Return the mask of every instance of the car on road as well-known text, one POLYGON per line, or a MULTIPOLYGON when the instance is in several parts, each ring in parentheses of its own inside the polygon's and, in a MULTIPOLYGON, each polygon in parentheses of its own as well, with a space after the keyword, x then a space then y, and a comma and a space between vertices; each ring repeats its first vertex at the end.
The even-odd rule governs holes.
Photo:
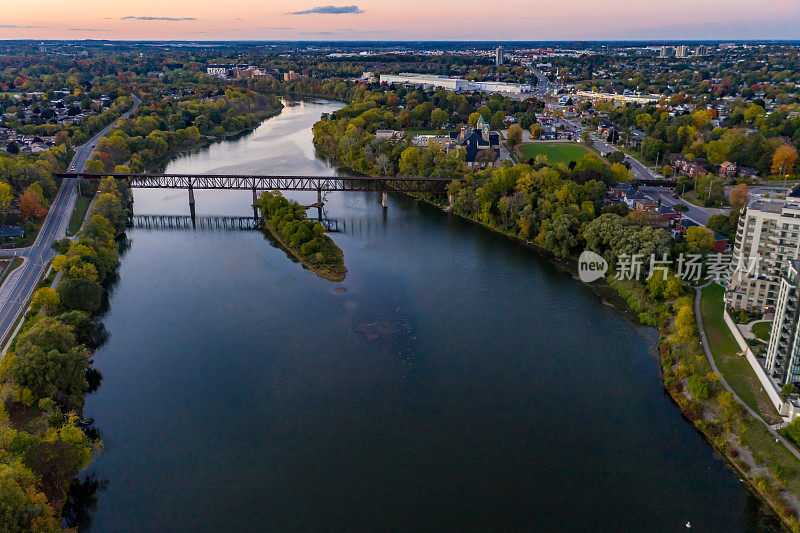
POLYGON ((679 195, 677 194, 672 194, 672 196, 674 199, 678 199, 679 197, 679 195))

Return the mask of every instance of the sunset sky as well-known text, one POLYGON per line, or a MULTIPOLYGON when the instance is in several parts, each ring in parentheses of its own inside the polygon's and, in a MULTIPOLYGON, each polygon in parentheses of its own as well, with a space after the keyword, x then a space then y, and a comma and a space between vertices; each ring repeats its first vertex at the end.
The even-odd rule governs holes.
POLYGON ((4 4, 0 27, 0 39, 30 39, 245 40, 573 40, 650 39, 800 39, 800 0, 503 0, 496 2, 481 0, 406 0, 402 1, 370 0, 347 0, 343 3, 308 0, 138 0, 134 2, 114 2, 91 0, 38 0, 35 4, 17 1, 4 4))

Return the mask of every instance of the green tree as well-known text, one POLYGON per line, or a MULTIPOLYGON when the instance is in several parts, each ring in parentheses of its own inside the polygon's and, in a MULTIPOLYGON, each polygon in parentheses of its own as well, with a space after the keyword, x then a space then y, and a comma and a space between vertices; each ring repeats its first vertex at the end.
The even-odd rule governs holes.
POLYGON ((36 290, 31 297, 31 307, 34 312, 38 312, 43 308, 46 314, 52 314, 58 308, 60 301, 58 294, 52 287, 43 287, 36 290))
POLYGON ((449 120, 449 116, 447 112, 439 108, 435 108, 431 113, 431 117, 430 118, 432 126, 437 129, 441 129, 447 124, 449 120))
POLYGON ((5 219, 11 206, 11 203, 13 198, 12 193, 12 189, 9 183, 5 182, 0 182, 0 215, 5 219))
POLYGON ((100 310, 102 303, 103 290, 101 285, 97 282, 79 278, 63 279, 58 285, 57 290, 62 306, 67 309, 73 309, 87 312, 93 314, 100 310))
POLYGON ((505 119, 505 114, 500 110, 491 115, 490 124, 490 128, 493 130, 499 130, 503 127, 505 119))
POLYGON ((85 171, 89 173, 93 173, 98 174, 104 172, 104 166, 102 162, 95 159, 91 159, 86 162, 85 167, 85 171))
POLYGON ((83 346, 77 345, 70 327, 51 317, 39 316, 30 327, 19 335, 15 348, 15 358, 12 370, 12 378, 19 385, 28 389, 37 397, 52 397, 56 392, 69 396, 76 405, 82 402, 82 394, 87 388, 85 372, 89 365, 88 356, 83 346))
POLYGON ((522 142, 523 132, 522 128, 518 124, 514 124, 509 128, 507 138, 509 146, 514 147, 522 142))
POLYGON ((706 253, 710 251, 716 242, 712 231, 702 226, 692 226, 687 229, 685 239, 687 251, 694 253, 706 253))

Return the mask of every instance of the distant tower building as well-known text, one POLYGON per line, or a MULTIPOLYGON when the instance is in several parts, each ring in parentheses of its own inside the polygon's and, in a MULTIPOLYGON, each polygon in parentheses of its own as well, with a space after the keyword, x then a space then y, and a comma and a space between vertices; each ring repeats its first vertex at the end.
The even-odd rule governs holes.
POLYGON ((673 54, 674 50, 672 47, 666 46, 662 46, 660 52, 660 56, 661 58, 665 58, 669 57, 673 54))
POLYGON ((505 51, 503 46, 498 46, 496 50, 496 65, 498 66, 503 65, 504 59, 504 53, 505 51))
POLYGON ((689 56, 689 47, 685 45, 681 45, 676 48, 676 57, 680 58, 684 58, 689 56))
POLYGON ((695 48, 695 56, 704 56, 708 54, 708 50, 706 46, 702 45, 700 45, 695 48))

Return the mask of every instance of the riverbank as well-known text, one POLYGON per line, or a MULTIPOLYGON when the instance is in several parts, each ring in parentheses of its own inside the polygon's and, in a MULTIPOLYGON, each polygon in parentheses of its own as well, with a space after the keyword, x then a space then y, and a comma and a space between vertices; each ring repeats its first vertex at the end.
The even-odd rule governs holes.
POLYGON ((179 156, 184 155, 203 150, 215 143, 234 140, 239 137, 252 132, 262 124, 263 122, 280 114, 285 105, 281 102, 279 107, 262 109, 258 114, 258 122, 251 126, 238 130, 229 132, 225 132, 219 135, 208 135, 204 136, 194 143, 174 148, 163 155, 149 162, 145 168, 145 172, 155 172, 160 171, 173 159, 179 156))
MULTIPOLYGON (((659 357, 662 369, 662 382, 666 391, 683 416, 747 483, 752 493, 774 512, 785 528, 798 531, 797 515, 800 510, 796 496, 796 491, 786 485, 787 478, 797 474, 793 471, 788 473, 777 461, 769 461, 766 447, 772 440, 762 438, 767 428, 758 426, 758 421, 747 419, 747 414, 729 405, 726 396, 718 400, 722 391, 708 364, 697 360, 702 350, 697 327, 693 320, 689 337, 678 340, 675 319, 679 309, 669 302, 650 299, 644 283, 620 282, 610 277, 587 285, 605 301, 639 323, 656 328, 659 334, 659 357), (709 392, 696 392, 698 388, 709 392)), ((532 242, 460 212, 454 212, 451 206, 439 199, 411 195, 416 198, 532 249, 577 278, 577 264, 574 257, 561 258, 532 242)))

